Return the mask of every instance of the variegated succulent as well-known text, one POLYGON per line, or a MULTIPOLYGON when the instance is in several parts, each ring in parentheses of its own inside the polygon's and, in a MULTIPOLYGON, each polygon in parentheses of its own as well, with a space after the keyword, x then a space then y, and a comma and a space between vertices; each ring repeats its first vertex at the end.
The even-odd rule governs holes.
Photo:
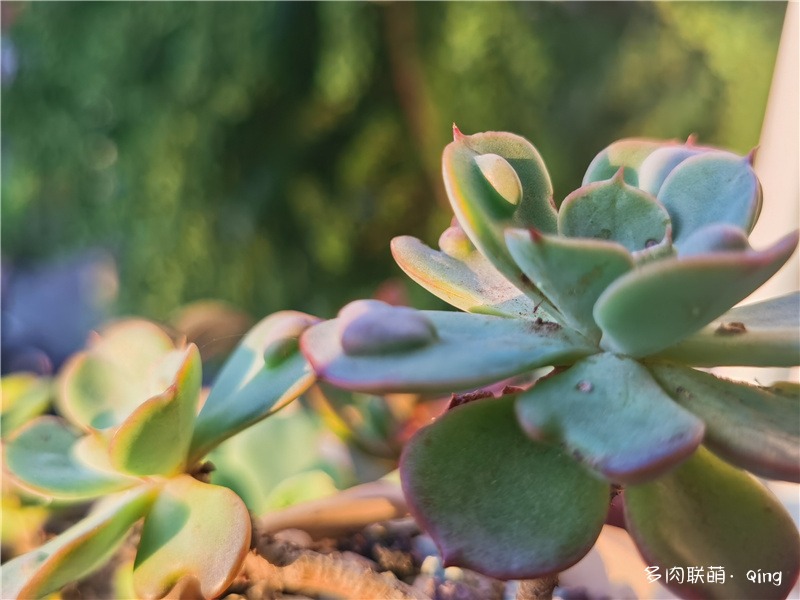
POLYGON ((138 598, 161 598, 183 577, 195 578, 196 592, 207 599, 220 595, 236 575, 250 547, 251 523, 245 503, 230 489, 205 482, 203 457, 221 442, 270 415, 305 391, 315 379, 298 350, 298 335, 317 319, 298 312, 280 312, 266 318, 247 334, 217 378, 201 410, 201 362, 195 344, 176 344, 159 327, 147 321, 133 320, 117 322, 91 340, 88 349, 69 360, 58 380, 58 409, 67 419, 51 416, 40 417, 14 431, 4 442, 4 468, 12 481, 29 492, 63 502, 101 499, 83 520, 40 547, 2 565, 2 598, 42 597, 102 566, 126 538, 131 526, 145 518, 134 563, 133 584, 138 598))
POLYGON ((402 485, 413 513, 435 539, 447 564, 468 567, 500 578, 531 578, 564 570, 589 552, 606 518, 611 496, 623 493, 626 526, 648 564, 661 568, 722 566, 729 576, 722 581, 667 582, 677 593, 691 597, 784 597, 798 577, 800 548, 796 526, 783 506, 753 476, 800 482, 800 388, 794 382, 762 387, 720 378, 698 368, 728 365, 789 366, 800 364, 800 297, 798 293, 734 308, 785 264, 798 244, 798 232, 790 233, 765 250, 752 249, 747 240, 761 209, 761 186, 748 157, 687 143, 626 139, 611 144, 590 164, 581 187, 555 203, 549 175, 537 150, 521 136, 494 132, 464 135, 454 128, 454 140, 443 152, 443 175, 456 220, 441 236, 438 251, 409 236, 393 239, 392 252, 403 270, 426 289, 465 312, 418 311, 364 299, 344 307, 337 318, 311 327, 301 336, 301 349, 321 380, 346 389, 381 394, 392 392, 458 393, 454 407, 410 439, 401 462, 402 485), (479 392, 483 386, 549 368, 533 385, 507 388, 499 397, 479 392), (781 572, 780 585, 747 580, 746 572, 781 572))

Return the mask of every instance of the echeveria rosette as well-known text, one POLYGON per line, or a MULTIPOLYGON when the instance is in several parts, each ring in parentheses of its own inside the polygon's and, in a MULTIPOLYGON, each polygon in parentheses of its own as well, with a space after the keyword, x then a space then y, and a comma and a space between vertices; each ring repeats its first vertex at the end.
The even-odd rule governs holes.
MULTIPOLYGON (((763 596, 785 596, 797 577, 800 549, 795 526, 765 488, 735 467, 766 477, 800 482, 800 405, 797 386, 783 384, 767 388, 720 379, 692 368, 727 365, 788 366, 800 363, 800 293, 733 309, 788 261, 799 240, 795 231, 764 250, 752 250, 747 239, 761 208, 761 188, 748 157, 687 143, 631 139, 612 144, 593 161, 581 187, 556 204, 545 166, 534 146, 516 135, 492 132, 466 136, 457 131, 443 155, 444 182, 457 219, 440 239, 438 251, 407 235, 392 241, 393 256, 404 271, 431 292, 469 314, 415 310, 362 301, 344 308, 336 319, 311 327, 301 338, 301 348, 321 379, 339 387, 366 392, 464 392, 549 365, 554 370, 531 387, 453 408, 416 435, 405 448, 400 471, 410 508, 436 540, 447 564, 462 565, 499 577, 528 578, 559 571, 580 559, 593 543, 614 485, 625 489, 629 531, 650 563, 667 568, 673 560, 737 567, 747 555, 766 567, 780 547, 783 585, 761 590, 763 596), (748 499, 739 505, 702 482, 706 477, 748 499), (695 520, 717 509, 722 518, 705 534, 695 520), (692 554, 682 553, 685 528, 692 528, 692 554), (669 529, 658 527, 659 511, 671 512, 669 529), (649 510, 646 502, 654 494, 670 499, 649 510), (730 518, 741 523, 715 540, 730 518)), ((678 593, 711 597, 752 594, 743 573, 718 590, 705 585, 678 593)))
POLYGON ((305 391, 315 379, 298 349, 298 335, 317 319, 301 313, 283 312, 266 318, 249 332, 222 370, 200 412, 201 365, 198 350, 193 344, 176 345, 157 325, 141 320, 120 321, 93 337, 87 350, 73 357, 60 375, 58 406, 68 420, 53 416, 40 417, 17 430, 4 444, 5 469, 15 483, 33 493, 60 501, 80 501, 106 496, 87 517, 42 547, 3 564, 3 597, 40 597, 99 568, 123 541, 130 527, 141 518, 145 520, 134 566, 133 583, 140 598, 162 598, 181 577, 196 577, 201 595, 209 599, 222 593, 237 573, 250 544, 251 527, 247 506, 232 490, 200 481, 193 476, 206 453, 239 431, 265 418, 305 391))

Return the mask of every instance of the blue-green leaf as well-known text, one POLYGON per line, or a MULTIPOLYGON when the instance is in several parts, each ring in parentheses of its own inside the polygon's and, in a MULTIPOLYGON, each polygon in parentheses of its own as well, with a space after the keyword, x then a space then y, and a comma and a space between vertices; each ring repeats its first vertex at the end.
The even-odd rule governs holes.
POLYGON ((51 498, 70 500, 90 499, 135 485, 138 480, 121 474, 95 468, 81 460, 78 449, 82 434, 57 417, 45 416, 37 419, 20 429, 4 445, 4 457, 6 469, 15 482, 31 492, 51 498))
POLYGON ((800 291, 782 296, 734 308, 723 315, 693 335, 659 353, 657 357, 701 367, 728 366, 767 366, 788 367, 800 365, 800 291))
POLYGON ((718 252, 682 258, 666 259, 646 264, 619 278, 604 291, 595 306, 594 313, 595 320, 603 331, 602 346, 607 350, 639 357, 662 351, 701 329, 763 284, 789 259, 798 242, 798 232, 786 236, 764 251, 718 252))
POLYGON ((800 483, 800 398, 796 392, 787 395, 774 390, 718 378, 710 374, 677 365, 653 364, 649 368, 661 385, 676 401, 706 422, 705 445, 726 460, 763 477, 800 483))
POLYGON ((315 317, 294 311, 282 311, 266 317, 248 333, 229 359, 212 387, 210 394, 197 418, 190 452, 191 460, 198 460, 218 444, 242 430, 268 416, 299 396, 314 382, 314 376, 298 349, 298 337, 308 327, 319 320, 315 317))
MULTIPOLYGON (((515 320, 492 316, 430 311, 419 311, 420 315, 429 320, 435 330, 436 339, 425 345, 406 351, 377 352, 371 355, 350 355, 342 348, 340 319, 324 322, 309 329, 301 338, 302 351, 320 378, 342 388, 375 393, 400 392, 449 392, 469 389, 493 382, 543 366, 567 363, 597 351, 581 337, 553 323, 515 320)), ((384 313, 385 318, 391 320, 391 313, 384 313)))
POLYGON ((520 395, 516 407, 521 426, 533 439, 562 443, 575 458, 610 481, 623 483, 638 482, 651 479, 670 469, 694 452, 703 438, 704 425, 699 419, 673 401, 652 378, 645 368, 631 359, 610 354, 599 354, 583 359, 562 373, 541 380, 529 390, 520 395))

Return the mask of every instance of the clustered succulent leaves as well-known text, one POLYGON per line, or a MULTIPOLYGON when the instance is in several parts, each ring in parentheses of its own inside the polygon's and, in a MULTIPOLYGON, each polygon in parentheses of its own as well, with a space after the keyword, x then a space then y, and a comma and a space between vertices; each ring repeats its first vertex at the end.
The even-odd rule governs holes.
POLYGON ((506 388, 500 395, 468 394, 406 444, 401 462, 402 485, 413 514, 436 540, 446 564, 468 567, 499 578, 532 578, 564 570, 584 556, 596 541, 614 494, 623 494, 626 527, 647 563, 660 568, 721 566, 729 575, 722 581, 666 582, 679 594, 692 597, 784 597, 799 576, 800 544, 792 518, 755 476, 800 482, 800 387, 792 382, 765 387, 727 380, 697 368, 719 366, 793 366, 800 363, 800 297, 797 293, 735 308, 789 259, 798 244, 798 232, 790 233, 762 251, 751 248, 747 240, 761 209, 762 192, 751 158, 687 142, 626 139, 610 144, 589 166, 581 187, 556 203, 547 170, 537 150, 521 136, 496 132, 465 135, 454 128, 454 140, 443 152, 443 175, 455 218, 434 249, 411 237, 394 238, 391 251, 409 277, 463 312, 418 311, 365 299, 350 304, 335 319, 312 326, 301 337, 301 349, 321 381, 359 392, 465 393, 546 367, 552 369, 532 385, 506 388), (747 571, 782 572, 780 586, 747 581, 747 571))
POLYGON ((195 344, 176 343, 154 324, 136 319, 116 322, 91 340, 87 350, 74 356, 64 368, 58 380, 58 409, 67 418, 41 416, 18 428, 4 443, 4 470, 16 484, 28 492, 58 501, 99 500, 84 519, 43 545, 2 565, 3 597, 41 597, 93 571, 109 559, 126 538, 132 525, 144 519, 134 564, 133 585, 139 598, 162 598, 182 577, 195 578, 198 592, 208 599, 220 595, 235 577, 250 547, 251 521, 245 504, 231 489, 203 482, 203 457, 226 439, 267 417, 304 392, 315 380, 298 349, 298 335, 318 319, 301 313, 285 311, 266 318, 247 334, 220 374, 201 408, 201 361, 195 344))

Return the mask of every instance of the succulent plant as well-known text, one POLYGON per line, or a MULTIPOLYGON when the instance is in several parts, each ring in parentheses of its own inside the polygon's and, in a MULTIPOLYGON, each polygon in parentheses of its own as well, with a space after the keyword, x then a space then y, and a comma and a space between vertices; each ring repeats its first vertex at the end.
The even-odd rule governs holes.
POLYGON ((133 584, 139 598, 161 598, 183 577, 195 578, 200 595, 209 599, 222 593, 235 576, 250 547, 251 521, 245 504, 231 489, 206 483, 203 458, 221 442, 270 415, 305 391, 315 378, 298 350, 298 335, 317 319, 297 312, 281 312, 266 318, 247 334, 217 378, 201 410, 201 362, 195 344, 175 344, 159 327, 146 321, 130 320, 115 323, 91 340, 87 350, 74 356, 65 366, 58 380, 58 409, 66 418, 42 416, 17 429, 4 442, 4 469, 14 483, 31 493, 61 501, 83 501, 101 498, 84 519, 40 547, 3 564, 3 597, 41 597, 99 568, 123 542, 132 526, 144 517, 134 565, 133 584))
POLYGON ((443 176, 455 218, 434 250, 412 236, 393 239, 391 252, 408 276, 463 312, 415 311, 365 299, 348 304, 335 319, 311 326, 300 338, 301 349, 322 382, 350 390, 379 394, 399 392, 456 393, 452 407, 408 442, 400 462, 403 487, 413 514, 435 539, 446 563, 509 579, 533 578, 564 570, 588 553, 605 521, 611 496, 623 494, 626 527, 647 563, 655 569, 723 569, 723 577, 661 578, 675 592, 690 597, 784 597, 798 577, 800 545, 792 518, 755 476, 800 482, 800 386, 791 382, 765 387, 723 379, 699 368, 730 365, 789 366, 800 364, 800 297, 797 293, 735 308, 787 261, 798 244, 798 232, 790 233, 764 250, 752 249, 747 240, 761 209, 761 189, 751 158, 687 142, 626 139, 611 144, 591 162, 581 187, 556 203, 543 159, 529 142, 515 134, 491 132, 465 136, 454 127, 454 140, 443 152, 443 176), (497 397, 481 387, 546 367, 550 370, 531 386, 507 388, 497 397), (769 583, 748 580, 747 572, 782 573, 769 583))

